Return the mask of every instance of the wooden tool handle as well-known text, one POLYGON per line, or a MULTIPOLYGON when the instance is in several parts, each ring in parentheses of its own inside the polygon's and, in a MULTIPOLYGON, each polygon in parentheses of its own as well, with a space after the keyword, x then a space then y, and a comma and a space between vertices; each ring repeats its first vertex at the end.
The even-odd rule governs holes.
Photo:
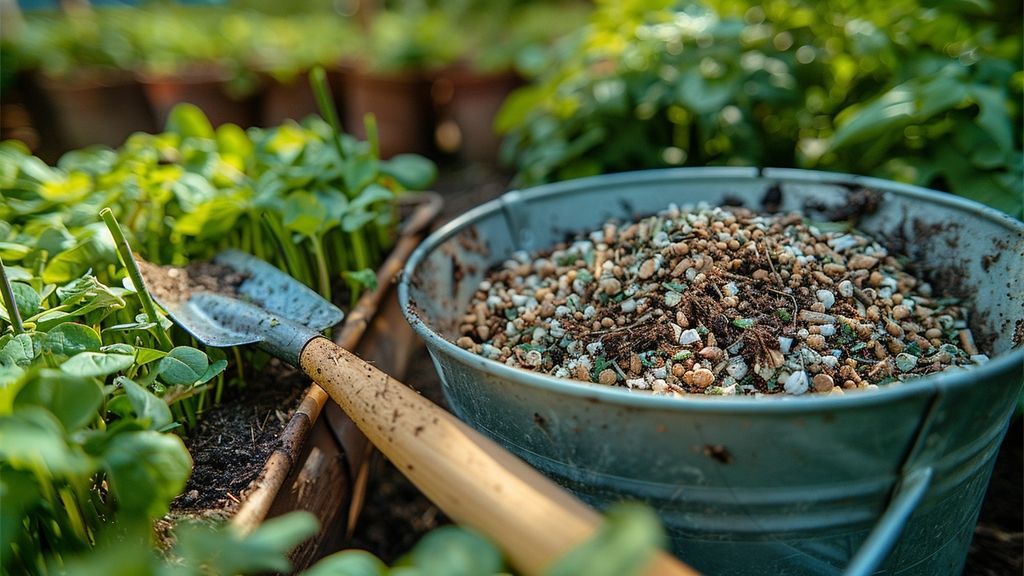
MULTIPOLYGON (((508 555, 513 565, 527 575, 539 575, 557 559, 593 534, 601 523, 601 516, 528 465, 411 389, 324 338, 315 338, 306 345, 300 356, 301 369, 327 391, 372 442, 429 498, 456 521, 471 527, 493 539, 508 555)), ((647 574, 673 576, 697 573, 662 552, 651 564, 647 574)))

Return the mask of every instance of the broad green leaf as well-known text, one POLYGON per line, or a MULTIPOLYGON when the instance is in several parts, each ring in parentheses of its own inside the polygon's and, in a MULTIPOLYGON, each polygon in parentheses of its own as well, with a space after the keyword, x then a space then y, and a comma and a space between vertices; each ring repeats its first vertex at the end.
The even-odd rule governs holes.
POLYGON ((375 204, 390 201, 395 198, 395 194, 390 190, 378 184, 370 184, 355 198, 350 203, 350 210, 357 211, 367 209, 375 204))
POLYGON ((388 567, 379 559, 368 551, 351 549, 333 554, 319 561, 312 567, 302 572, 300 576, 388 576, 389 572, 388 567))
POLYGON ((97 352, 82 352, 72 357, 63 363, 59 368, 64 372, 75 375, 89 377, 100 377, 126 370, 134 364, 134 356, 121 354, 108 354, 97 352))
POLYGON ((63 478, 89 473, 93 468, 93 462, 83 452, 67 442, 63 428, 55 416, 42 407, 26 406, 14 413, 0 417, 0 459, 12 468, 20 470, 34 470, 43 475, 52 477, 63 478))
POLYGON ((293 512, 266 521, 249 536, 243 536, 228 527, 218 529, 195 522, 182 523, 175 529, 176 543, 173 554, 182 559, 186 566, 185 574, 237 574, 290 572, 290 565, 287 559, 287 552, 316 531, 317 521, 309 512, 293 512))
POLYGON ((92 192, 92 178, 86 173, 76 171, 42 183, 39 189, 40 196, 49 201, 59 203, 72 203, 81 201, 92 192))
POLYGON ((161 430, 172 422, 173 418, 170 409, 163 400, 130 379, 122 377, 117 379, 117 383, 122 385, 134 411, 138 418, 148 422, 148 428, 152 430, 161 430))
POLYGON ((287 229, 309 237, 316 237, 325 226, 327 212, 314 195, 305 191, 297 191, 290 194, 285 200, 281 215, 284 224, 287 229))
POLYGON ((136 352, 136 348, 134 346, 124 343, 114 343, 109 345, 103 346, 100 348, 100 352, 111 354, 118 354, 135 356, 136 352))
POLYGON ((976 120, 977 124, 987 132, 1002 151, 1008 151, 1013 149, 1013 136, 1012 121, 1010 117, 1005 93, 1001 90, 987 86, 979 85, 971 85, 968 91, 979 107, 979 113, 976 120))
POLYGON ((375 180, 378 172, 378 160, 374 157, 362 155, 354 157, 349 159, 344 168, 343 174, 346 186, 350 195, 356 194, 369 184, 375 180))
POLYGON ((107 471, 110 485, 122 513, 155 519, 167 513, 171 499, 181 493, 192 467, 192 460, 181 439, 176 435, 157 432, 149 430, 120 434, 110 441, 103 455, 104 466, 107 471))
POLYGON ((14 400, 15 410, 28 406, 39 406, 48 410, 59 420, 67 431, 76 431, 97 418, 97 412, 102 402, 103 395, 101 389, 94 380, 64 373, 56 370, 46 369, 26 374, 27 381, 14 400))
MULTIPOLYGON (((79 576, 158 576, 160 568, 168 569, 176 565, 160 562, 149 545, 134 540, 140 536, 136 533, 130 535, 126 541, 102 541, 97 547, 75 555, 65 555, 62 559, 61 566, 52 568, 51 573, 79 576)), ((178 572, 178 576, 186 576, 178 572)))
POLYGON ((172 186, 172 190, 179 205, 184 212, 189 213, 196 211, 203 204, 212 201, 217 197, 218 191, 207 178, 195 173, 186 172, 180 176, 172 186))
POLYGON ((455 526, 444 526, 431 531, 421 538, 410 553, 412 564, 421 569, 426 574, 444 574, 450 576, 472 576, 499 573, 503 568, 502 554, 489 540, 468 529, 455 526))
POLYGON ((243 163, 234 167, 241 169, 245 166, 244 162, 250 158, 253 152, 253 145, 251 141, 244 130, 235 124, 227 123, 217 126, 216 133, 216 138, 218 150, 220 154, 233 156, 243 163))
POLYGON ((424 157, 414 154, 399 154, 380 164, 380 172, 393 178, 407 190, 424 190, 437 178, 437 167, 435 163, 424 157))
POLYGON ((141 366, 162 358, 168 354, 161 350, 141 347, 137 347, 135 361, 136 365, 141 366))
POLYGON ((179 216, 174 225, 174 232, 182 235, 196 237, 202 239, 210 239, 221 238, 233 229, 244 208, 244 202, 238 196, 226 196, 222 195, 201 204, 192 212, 179 216))
POLYGON ((373 270, 369 269, 365 269, 357 271, 346 271, 342 273, 343 276, 346 281, 368 289, 372 291, 376 289, 378 285, 377 276, 373 270))
POLYGON ((214 138, 214 131, 210 122, 200 108, 190 103, 182 103, 175 106, 169 114, 165 131, 177 133, 183 138, 193 137, 197 138, 210 139, 214 138))
POLYGON ((190 386, 198 382, 204 375, 209 367, 208 357, 200 350, 185 346, 179 346, 171 350, 164 358, 160 359, 157 369, 161 380, 170 385, 177 385, 190 386))
POLYGON ((34 346, 31 336, 26 333, 22 333, 15 336, 6 342, 0 349, 0 366, 4 366, 8 367, 12 366, 27 367, 35 356, 34 346))
POLYGON ((19 261, 31 252, 32 248, 25 245, 13 242, 6 242, 0 241, 0 257, 5 263, 9 263, 19 261))
POLYGON ((574 576, 584 574, 591 576, 617 576, 629 574, 640 574, 642 569, 665 544, 666 538, 657 515, 649 508, 639 504, 624 503, 613 506, 606 514, 604 523, 595 535, 572 550, 560 559, 546 572, 545 576, 574 576))
POLYGON ((41 300, 40 296, 32 287, 20 282, 12 282, 11 286, 14 297, 15 303, 20 313, 22 319, 33 317, 39 311, 41 300))
POLYGON ((66 322, 55 327, 48 332, 43 343, 44 350, 50 353, 70 357, 82 352, 98 352, 102 344, 99 336, 92 327, 70 322, 66 322))
POLYGON ((222 359, 212 362, 195 384, 203 384, 211 380, 225 370, 227 366, 227 361, 222 359))
POLYGON ((91 227, 90 233, 73 248, 52 257, 47 263, 42 275, 43 281, 47 283, 65 283, 80 277, 91 269, 117 262, 116 250, 112 239, 104 226, 99 223, 99 228, 91 227))

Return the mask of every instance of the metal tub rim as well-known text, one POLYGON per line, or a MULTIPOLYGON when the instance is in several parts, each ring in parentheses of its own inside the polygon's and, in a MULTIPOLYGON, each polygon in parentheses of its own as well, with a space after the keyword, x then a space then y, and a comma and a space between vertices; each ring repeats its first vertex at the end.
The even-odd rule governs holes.
POLYGON ((399 280, 398 295, 403 314, 416 332, 425 341, 461 363, 493 376, 551 392, 629 408, 742 414, 793 413, 809 414, 862 409, 921 394, 936 394, 967 386, 1024 364, 1024 347, 999 354, 983 365, 955 372, 945 372, 920 378, 901 385, 887 385, 871 391, 851 391, 841 396, 816 394, 797 397, 781 394, 755 398, 743 396, 706 396, 666 397, 634 392, 626 389, 559 378, 520 368, 514 368, 462 349, 438 333, 419 317, 410 294, 410 286, 416 270, 429 254, 470 225, 484 217, 503 210, 505 198, 512 196, 525 201, 535 197, 576 193, 582 188, 608 188, 630 183, 701 179, 706 180, 748 178, 822 184, 856 184, 951 207, 983 217, 1024 236, 1024 224, 997 210, 955 195, 878 178, 838 173, 796 169, 764 169, 737 167, 697 167, 635 171, 577 179, 506 192, 503 196, 470 210, 438 229, 423 241, 408 260, 399 280))

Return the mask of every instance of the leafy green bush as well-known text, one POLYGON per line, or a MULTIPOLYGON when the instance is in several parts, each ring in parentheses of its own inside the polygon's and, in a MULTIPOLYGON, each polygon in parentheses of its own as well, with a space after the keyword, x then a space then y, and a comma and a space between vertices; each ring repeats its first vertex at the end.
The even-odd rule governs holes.
MULTIPOLYGON (((165 134, 135 134, 118 150, 98 148, 70 152, 50 167, 15 142, 0 143, 0 276, 4 297, 0 312, 0 493, 4 494, 0 547, 5 572, 46 573, 46 566, 110 540, 149 541, 152 521, 165 514, 191 471, 191 460, 176 432, 182 423, 191 429, 203 407, 220 401, 228 362, 221 350, 199 350, 156 309, 136 271, 131 247, 151 263, 183 265, 231 246, 267 259, 330 298, 335 285, 346 282, 353 300, 376 279, 373 270, 396 235, 396 195, 408 187, 425 187, 437 173, 432 163, 414 155, 379 161, 372 120, 368 118, 370 140, 364 143, 337 131, 334 116, 246 132, 231 124, 215 129, 195 106, 183 105, 172 111, 165 134)), ((235 351, 237 374, 256 358, 255 351, 235 351)), ((315 76, 321 101, 328 101, 322 69, 315 76)))
POLYGON ((796 2, 740 0, 707 0, 704 4, 666 0, 631 0, 623 2, 601 1, 590 22, 537 85, 525 88, 508 100, 497 123, 507 135, 506 156, 518 167, 520 181, 534 183, 622 170, 681 165, 732 165, 791 166, 870 174, 953 191, 1020 216, 1022 208, 1021 96, 1024 77, 1021 67, 1021 18, 1008 17, 986 2, 933 2, 926 0, 796 2))

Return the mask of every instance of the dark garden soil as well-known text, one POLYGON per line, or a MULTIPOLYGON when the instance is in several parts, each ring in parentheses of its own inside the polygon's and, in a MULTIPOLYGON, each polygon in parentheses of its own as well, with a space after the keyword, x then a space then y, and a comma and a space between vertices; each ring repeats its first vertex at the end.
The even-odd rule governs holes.
POLYGON ((198 427, 184 440, 194 460, 193 472, 182 495, 172 502, 172 515, 208 517, 228 517, 235 511, 242 497, 242 492, 260 473, 267 459, 280 442, 279 436, 298 404, 309 381, 294 370, 273 360, 258 375, 252 376, 247 386, 226 391, 221 404, 202 412, 198 427))
MULTIPOLYGON (((964 572, 964 576, 996 576, 1019 575, 1024 569, 1024 422, 1019 414, 1014 420, 1000 449, 989 489, 986 495, 964 572)), ((366 502, 353 536, 345 546, 367 549, 389 562, 397 559, 431 528, 451 522, 389 463, 378 455, 371 472, 366 502)), ((438 225, 469 209, 500 195, 507 187, 508 178, 482 167, 469 167, 454 171, 444 171, 437 190, 445 195, 445 208, 438 225)), ((406 379, 422 393, 445 407, 435 369, 425 349, 421 347, 411 361, 406 379)))

